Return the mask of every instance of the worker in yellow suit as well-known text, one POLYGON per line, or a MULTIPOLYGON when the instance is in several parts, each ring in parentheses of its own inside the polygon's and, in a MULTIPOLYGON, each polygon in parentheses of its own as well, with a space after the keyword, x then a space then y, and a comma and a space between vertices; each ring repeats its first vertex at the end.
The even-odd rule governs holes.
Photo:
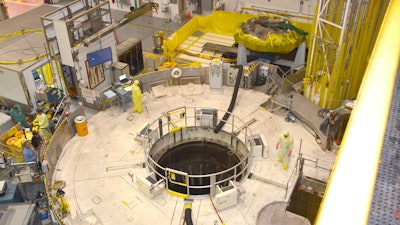
POLYGON ((47 139, 50 139, 51 135, 49 131, 49 121, 47 116, 43 111, 43 109, 39 109, 41 108, 37 109, 37 113, 36 117, 33 122, 33 125, 38 127, 37 130, 40 136, 47 139))
POLYGON ((136 112, 141 113, 143 111, 142 108, 142 99, 143 95, 141 90, 139 86, 139 81, 137 80, 135 80, 132 86, 132 98, 134 106, 133 108, 133 112, 136 112))
POLYGON ((276 145, 276 149, 278 149, 278 161, 283 163, 283 168, 285 171, 288 167, 292 153, 293 147, 293 138, 288 131, 284 131, 280 136, 277 144, 276 145))

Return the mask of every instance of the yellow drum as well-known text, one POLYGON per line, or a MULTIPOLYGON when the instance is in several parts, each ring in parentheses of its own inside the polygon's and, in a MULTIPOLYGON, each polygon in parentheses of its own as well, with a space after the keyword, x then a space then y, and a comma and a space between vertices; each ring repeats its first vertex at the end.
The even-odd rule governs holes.
POLYGON ((80 136, 85 136, 89 133, 88 132, 87 122, 84 116, 76 116, 74 120, 76 131, 79 137, 80 136))

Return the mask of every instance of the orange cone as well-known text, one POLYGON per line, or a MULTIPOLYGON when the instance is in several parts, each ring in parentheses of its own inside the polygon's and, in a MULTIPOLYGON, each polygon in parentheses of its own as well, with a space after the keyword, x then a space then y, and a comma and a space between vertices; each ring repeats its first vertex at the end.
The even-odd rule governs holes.
POLYGON ((187 18, 190 19, 191 17, 191 15, 190 11, 188 11, 187 18))

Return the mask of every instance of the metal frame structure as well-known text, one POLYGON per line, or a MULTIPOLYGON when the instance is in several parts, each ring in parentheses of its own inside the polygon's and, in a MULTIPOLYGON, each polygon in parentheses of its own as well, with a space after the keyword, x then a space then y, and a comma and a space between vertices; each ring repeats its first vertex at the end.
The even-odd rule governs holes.
POLYGON ((320 0, 314 21, 314 31, 308 57, 307 69, 306 76, 304 80, 304 88, 306 97, 324 108, 333 109, 337 107, 346 99, 355 99, 358 93, 368 62, 369 55, 371 54, 375 40, 377 36, 377 31, 381 23, 388 4, 389 0, 382 1, 374 0, 320 0))
MULTIPOLYGON (((400 44, 398 40, 400 33, 398 27, 400 4, 400 0, 392 0, 389 5, 388 10, 385 14, 375 45, 368 64, 360 91, 359 98, 354 109, 349 122, 348 128, 345 133, 344 140, 338 153, 337 159, 316 221, 316 225, 346 224, 359 225, 367 224, 371 204, 374 192, 375 183, 378 181, 377 177, 381 154, 385 131, 387 125, 391 102, 394 91, 395 82, 399 67, 400 49, 400 44), (376 115, 372 121, 370 115, 376 115)), ((389 214, 384 215, 388 218, 389 214)))
POLYGON ((339 1, 335 0, 320 0, 315 18, 315 27, 313 35, 311 50, 308 59, 309 59, 306 76, 312 81, 316 81, 320 84, 325 83, 328 85, 327 90, 316 90, 324 87, 314 87, 315 94, 310 94, 309 98, 315 98, 315 95, 325 95, 320 97, 320 104, 323 108, 331 104, 327 102, 329 98, 330 89, 336 87, 332 85, 334 80, 336 79, 335 75, 337 71, 338 73, 340 60, 343 60, 341 56, 345 54, 344 43, 352 37, 346 35, 353 25, 356 14, 355 11, 358 11, 359 0, 352 1, 352 0, 339 1))

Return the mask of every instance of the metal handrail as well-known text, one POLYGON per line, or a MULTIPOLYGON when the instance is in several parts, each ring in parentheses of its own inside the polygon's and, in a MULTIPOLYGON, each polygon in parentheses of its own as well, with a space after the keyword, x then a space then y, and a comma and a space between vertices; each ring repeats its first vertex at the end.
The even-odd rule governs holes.
POLYGON ((381 26, 359 93, 356 104, 351 115, 337 158, 330 181, 329 181, 325 196, 322 202, 315 224, 320 225, 342 224, 361 225, 367 224, 375 185, 386 127, 400 58, 400 42, 397 40, 400 35, 400 30, 398 26, 400 19, 400 0, 392 0, 389 5, 381 26))
MULTIPOLYGON (((225 121, 225 127, 224 131, 239 139, 245 145, 249 143, 248 154, 235 165, 225 170, 209 174, 197 175, 188 175, 188 178, 202 178, 213 177, 234 172, 228 177, 224 177, 224 179, 215 181, 215 182, 208 185, 200 186, 189 186, 190 189, 210 188, 216 185, 218 185, 230 180, 235 180, 239 177, 245 178, 250 171, 253 143, 249 142, 248 143, 248 138, 252 133, 248 126, 243 127, 246 123, 241 119, 231 113, 231 115, 229 119, 225 121), (244 132, 240 135, 235 135, 234 132, 239 128, 243 128, 244 132)), ((156 170, 166 171, 166 169, 157 163, 149 154, 151 148, 158 140, 170 133, 169 124, 163 124, 162 128, 165 133, 161 136, 157 138, 157 140, 151 139, 151 132, 153 132, 160 133, 156 125, 159 125, 158 121, 163 118, 165 119, 166 113, 152 122, 148 127, 148 131, 146 137, 147 138, 145 147, 146 157, 146 163, 150 171, 153 172, 162 179, 166 180, 165 172, 163 175, 156 170)), ((183 125, 187 128, 192 127, 198 127, 199 125, 196 119, 196 111, 203 109, 210 109, 212 108, 200 107, 183 107, 169 111, 177 111, 184 108, 186 113, 184 123, 183 125), (192 115, 188 113, 194 113, 192 115)), ((225 111, 219 110, 217 111, 220 112, 225 113, 225 111)), ((217 121, 223 121, 219 117, 217 121)))

